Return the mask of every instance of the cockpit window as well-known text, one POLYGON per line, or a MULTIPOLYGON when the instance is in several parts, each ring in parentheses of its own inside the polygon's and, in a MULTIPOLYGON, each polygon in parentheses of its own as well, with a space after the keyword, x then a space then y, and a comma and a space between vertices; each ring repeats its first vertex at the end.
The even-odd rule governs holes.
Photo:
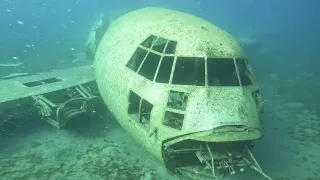
POLYGON ((178 42, 173 41, 169 41, 165 50, 165 54, 174 54, 175 52, 176 47, 177 43, 178 42))
POLYGON ((192 85, 203 86, 205 85, 205 62, 204 58, 188 57, 177 57, 174 74, 173 75, 172 84, 192 85))
POLYGON ((156 36, 152 35, 150 36, 141 43, 141 47, 142 46, 146 48, 151 48, 152 44, 154 43, 157 38, 156 36))
POLYGON ((232 58, 208 58, 207 61, 208 82, 209 87, 210 86, 240 86, 234 61, 232 58))
POLYGON ((162 53, 163 53, 165 48, 167 44, 167 41, 169 40, 159 37, 153 42, 152 50, 162 53))
POLYGON ((158 55, 151 52, 150 51, 147 55, 147 56, 143 62, 141 67, 138 71, 138 74, 143 75, 141 76, 145 77, 150 80, 153 81, 153 79, 155 75, 157 68, 161 58, 162 57, 158 55))
POLYGON ((148 52, 148 51, 145 50, 139 47, 137 49, 129 61, 126 66, 135 72, 137 72, 142 62, 145 58, 148 52))
POLYGON ((171 72, 174 60, 174 56, 164 56, 162 59, 155 81, 155 82, 162 83, 169 83, 170 79, 171 72))
POLYGON ((248 64, 247 59, 219 58, 209 58, 205 59, 204 57, 185 57, 175 56, 175 51, 178 42, 152 35, 141 43, 129 61, 126 66, 135 72, 151 81, 154 81, 158 83, 174 84, 181 85, 208 86, 247 86, 253 84, 252 80, 253 76, 248 64))
POLYGON ((167 105, 167 107, 174 109, 185 111, 186 109, 187 104, 188 100, 188 93, 182 92, 171 90, 170 89, 167 105))
POLYGON ((247 60, 248 59, 236 59, 236 63, 238 68, 239 76, 241 81, 241 85, 244 86, 252 85, 253 83, 251 78, 253 77, 251 70, 250 71, 249 66, 247 60))
POLYGON ((126 65, 130 69, 144 77, 152 81, 154 80, 159 83, 169 83, 172 68, 174 60, 174 53, 176 48, 177 42, 152 35, 142 42, 126 65), (155 77, 156 74, 156 79, 155 77))
POLYGON ((152 35, 150 36, 140 44, 141 46, 146 48, 151 49, 157 52, 167 54, 174 54, 176 48, 177 42, 160 37, 159 37, 152 35))
POLYGON ((129 95, 128 114, 137 122, 141 124, 146 128, 149 129, 150 127, 151 112, 153 108, 153 104, 142 98, 138 95, 132 91, 130 89, 129 95))
POLYGON ((183 126, 184 116, 185 112, 186 114, 186 109, 188 101, 188 96, 189 94, 185 92, 175 91, 176 90, 171 90, 170 89, 168 98, 167 107, 168 107, 165 113, 163 124, 166 126, 179 130, 181 130, 183 126))
POLYGON ((178 130, 181 130, 183 126, 184 114, 177 113, 169 111, 167 111, 166 110, 164 119, 163 123, 164 125, 178 130))

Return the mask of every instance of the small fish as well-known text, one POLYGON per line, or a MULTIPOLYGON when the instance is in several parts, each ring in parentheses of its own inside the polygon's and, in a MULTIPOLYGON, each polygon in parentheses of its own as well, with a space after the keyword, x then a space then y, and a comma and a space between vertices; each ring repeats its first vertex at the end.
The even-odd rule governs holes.
POLYGON ((17 20, 17 24, 21 25, 25 25, 24 24, 23 22, 19 20, 18 22, 17 20))

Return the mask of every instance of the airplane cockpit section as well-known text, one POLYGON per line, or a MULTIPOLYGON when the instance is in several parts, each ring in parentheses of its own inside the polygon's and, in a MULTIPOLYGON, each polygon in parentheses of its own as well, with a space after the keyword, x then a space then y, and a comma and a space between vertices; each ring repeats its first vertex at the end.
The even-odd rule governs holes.
POLYGON ((159 8, 144 8, 124 15, 113 22, 106 32, 98 47, 94 63, 94 70, 99 91, 106 105, 112 112, 120 124, 144 147, 162 162, 169 169, 179 173, 184 177, 191 179, 217 179, 243 171, 249 167, 259 172, 268 179, 272 179, 264 173, 251 152, 254 142, 263 137, 263 129, 261 119, 263 112, 263 99, 248 59, 241 47, 232 36, 216 26, 195 16, 176 11, 159 8))

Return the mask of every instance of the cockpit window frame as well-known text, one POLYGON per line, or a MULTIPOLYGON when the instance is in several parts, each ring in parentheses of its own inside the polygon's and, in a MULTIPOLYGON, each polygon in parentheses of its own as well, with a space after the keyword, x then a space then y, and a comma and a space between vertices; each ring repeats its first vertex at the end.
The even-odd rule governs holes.
POLYGON ((139 45, 133 55, 127 63, 126 66, 127 67, 143 77, 153 82, 157 83, 173 85, 183 85, 192 86, 211 87, 220 86, 231 87, 237 87, 248 86, 256 84, 255 79, 247 58, 225 58, 203 57, 192 57, 176 56, 175 52, 178 42, 158 36, 150 35, 139 45), (176 70, 177 61, 183 58, 204 59, 204 66, 205 67, 201 66, 204 76, 204 84, 195 84, 191 78, 189 83, 173 83, 174 78, 176 70), (221 62, 229 60, 233 62, 235 72, 232 74, 236 73, 238 83, 222 83, 225 85, 220 85, 220 83, 213 85, 209 82, 210 75, 209 62, 212 63, 211 61, 221 61, 221 62), (153 60, 147 58, 152 55, 160 56, 160 60, 157 61, 153 69, 156 69, 152 77, 148 77, 145 75, 141 75, 139 72, 145 63, 149 63, 153 60), (168 73, 170 70, 170 75, 167 76, 165 82, 161 82, 157 81, 158 74, 163 74, 161 67, 162 62, 168 58, 173 59, 172 65, 167 70, 168 73), (146 55, 145 55, 143 60, 138 60, 135 62, 141 62, 137 70, 132 67, 133 62, 138 50, 141 51, 147 51, 146 55), (172 46, 170 50, 166 51, 169 45, 172 46), (243 62, 241 66, 238 64, 241 60, 243 62), (155 45, 160 47, 154 48, 155 45), (167 55, 166 52, 171 52, 167 55), (158 42, 159 40, 159 44, 155 44, 158 42))

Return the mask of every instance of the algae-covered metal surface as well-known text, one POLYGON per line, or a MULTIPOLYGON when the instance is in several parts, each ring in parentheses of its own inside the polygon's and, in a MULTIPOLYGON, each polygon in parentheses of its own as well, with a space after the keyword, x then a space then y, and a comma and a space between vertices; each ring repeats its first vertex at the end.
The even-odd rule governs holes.
POLYGON ((12 121, 32 115, 37 115, 58 129, 65 126, 69 119, 84 113, 91 114, 96 106, 99 106, 99 100, 96 86, 91 66, 82 66, 84 67, 79 67, 60 70, 28 76, 18 77, 13 77, 10 79, 0 81, 0 114, 1 118, 0 125, 6 122, 12 121))
POLYGON ((12 79, 4 80, 0 81, 0 103, 17 99, 28 97, 35 95, 42 94, 68 88, 76 85, 86 83, 94 80, 94 78, 91 66, 81 66, 83 67, 78 67, 59 70, 54 71, 50 72, 42 73, 30 76, 26 76, 12 79), (54 83, 54 86, 51 85, 54 83))
POLYGON ((249 166, 254 167, 263 174, 253 157, 248 147, 252 141, 260 139, 262 135, 262 128, 260 120, 263 108, 263 100, 244 51, 231 35, 209 22, 189 14, 161 8, 144 8, 124 15, 113 22, 106 32, 97 49, 94 65, 96 79, 100 93, 105 103, 115 116, 121 125, 147 149, 165 164, 169 168, 177 168, 183 175, 188 176, 189 172, 178 168, 177 164, 187 167, 186 162, 182 162, 187 156, 191 159, 197 159, 206 166, 210 166, 216 178, 220 170, 231 169, 230 174, 234 174, 234 170, 237 163, 231 164, 225 162, 240 160, 241 167, 249 166), (237 159, 238 151, 248 151, 250 161, 246 159, 237 159), (188 155, 184 157, 181 152, 188 155))

